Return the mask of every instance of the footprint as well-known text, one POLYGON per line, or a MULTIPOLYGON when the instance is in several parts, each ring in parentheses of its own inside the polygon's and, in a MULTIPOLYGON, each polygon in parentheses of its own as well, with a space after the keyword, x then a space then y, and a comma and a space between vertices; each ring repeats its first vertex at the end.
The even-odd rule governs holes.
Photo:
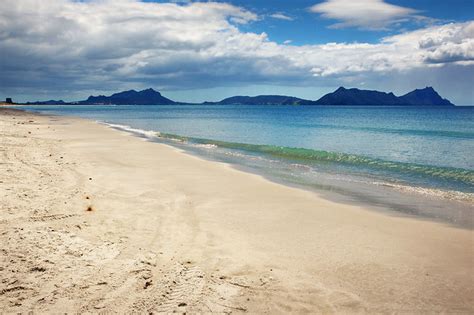
POLYGON ((31 216, 29 219, 32 221, 36 222, 40 221, 42 222, 47 221, 51 221, 65 219, 71 217, 77 216, 77 214, 54 214, 50 215, 36 216, 31 216))

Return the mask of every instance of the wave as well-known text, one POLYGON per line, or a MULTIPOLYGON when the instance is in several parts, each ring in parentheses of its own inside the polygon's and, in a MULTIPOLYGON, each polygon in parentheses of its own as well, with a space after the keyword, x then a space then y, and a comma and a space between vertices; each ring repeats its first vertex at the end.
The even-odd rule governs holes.
POLYGON ((411 163, 390 161, 358 155, 303 148, 299 148, 270 145, 262 145, 223 141, 201 138, 184 136, 173 134, 135 128, 125 125, 102 122, 104 124, 113 128, 130 132, 150 139, 157 138, 185 143, 209 149, 220 148, 229 149, 290 160, 303 162, 303 165, 312 163, 325 164, 336 164, 386 172, 397 173, 409 176, 419 176, 448 181, 452 181, 465 184, 471 188, 474 187, 474 171, 458 168, 433 166, 411 163))
POLYGON ((273 157, 317 163, 329 163, 346 165, 351 166, 364 167, 370 169, 391 172, 402 173, 406 175, 414 175, 464 183, 470 186, 474 186, 474 171, 458 168, 432 166, 412 163, 388 161, 359 155, 301 148, 297 148, 281 146, 250 144, 215 140, 200 138, 182 136, 174 134, 158 132, 156 135, 161 138, 176 141, 189 143, 244 151, 267 155, 273 157))
POLYGON ((157 132, 152 130, 147 130, 135 128, 126 125, 116 124, 98 121, 101 123, 110 127, 121 130, 133 133, 148 138, 153 138, 157 137, 157 132))
POLYGON ((372 184, 379 186, 383 186, 393 188, 403 192, 414 193, 421 194, 426 196, 439 197, 446 199, 466 202, 471 204, 474 203, 474 193, 467 193, 458 191, 450 190, 444 190, 424 187, 412 186, 397 184, 383 182, 372 182, 372 184))
POLYGON ((346 126, 335 125, 319 124, 298 124, 298 126, 307 127, 312 127, 340 130, 368 131, 372 132, 405 135, 421 136, 440 137, 454 138, 465 139, 474 139, 474 133, 467 131, 461 131, 439 130, 428 130, 406 129, 399 129, 379 127, 368 127, 346 126))

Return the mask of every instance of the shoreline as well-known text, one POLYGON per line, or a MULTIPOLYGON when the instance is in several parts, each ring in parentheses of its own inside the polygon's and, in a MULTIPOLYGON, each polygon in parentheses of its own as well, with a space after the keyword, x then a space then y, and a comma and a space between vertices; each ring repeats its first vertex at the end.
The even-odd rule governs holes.
MULTIPOLYGON (((314 193, 324 199, 353 206, 359 206, 373 211, 377 211, 389 216, 413 218, 419 220, 426 220, 451 225, 457 228, 474 229, 473 203, 474 194, 453 190, 446 190, 397 184, 389 182, 351 184, 343 181, 338 181, 313 185, 287 180, 244 164, 240 164, 227 160, 223 160, 219 157, 205 154, 192 149, 187 143, 157 136, 162 132, 155 130, 143 130, 124 125, 88 118, 58 114, 51 114, 33 111, 32 113, 41 115, 74 119, 83 119, 97 123, 111 129, 126 133, 150 142, 168 146, 179 151, 206 161, 221 163, 234 169, 259 176, 274 183, 314 193), (361 184, 365 187, 361 189, 357 186, 361 184), (444 211, 449 208, 450 212, 444 211)), ((17 110, 29 112, 27 108, 17 110)))
POLYGON ((464 192, 405 185, 386 182, 361 182, 353 183, 342 181, 323 182, 307 184, 293 180, 285 179, 243 163, 222 159, 222 156, 210 154, 202 149, 197 150, 183 140, 172 140, 167 137, 161 138, 160 131, 136 129, 132 127, 101 121, 95 122, 115 130, 127 133, 153 143, 163 144, 179 150, 185 153, 207 161, 223 163, 237 170, 260 176, 269 181, 289 187, 312 192, 324 199, 349 205, 359 206, 393 216, 405 216, 421 220, 427 220, 452 225, 459 228, 474 229, 473 207, 474 195, 464 192), (449 208, 449 213, 445 210, 449 208))
POLYGON ((455 228, 444 224, 407 217, 393 217, 355 205, 342 204, 323 199, 314 193, 277 184, 256 175, 242 172, 222 163, 207 161, 162 144, 144 141, 131 135, 83 119, 44 115, 0 109, 4 147, 4 177, 0 187, 6 198, 2 201, 1 242, 5 244, 0 272, 4 280, 1 284, 0 312, 38 311, 43 312, 67 311, 160 312, 184 311, 191 312, 439 312, 474 312, 473 231, 455 228))

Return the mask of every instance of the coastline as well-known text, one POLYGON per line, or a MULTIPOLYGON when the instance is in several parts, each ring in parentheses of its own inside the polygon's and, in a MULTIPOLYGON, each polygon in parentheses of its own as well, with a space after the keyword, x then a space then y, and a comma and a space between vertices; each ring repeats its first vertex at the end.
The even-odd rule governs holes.
POLYGON ((3 196, 0 240, 4 246, 0 271, 1 279, 0 312, 59 312, 135 311, 142 312, 230 312, 468 312, 474 312, 473 231, 408 217, 394 217, 368 210, 361 206, 338 203, 323 199, 314 193, 273 183, 257 175, 241 172, 224 164, 200 159, 163 144, 149 142, 84 119, 41 115, 0 108, 4 158, 1 188, 3 196))
MULTIPOLYGON (((170 135, 157 130, 139 129, 128 126, 97 120, 97 122, 111 128, 129 133, 152 142, 169 145, 188 154, 207 160, 227 164, 236 169, 261 176, 275 183, 316 193, 324 199, 328 199, 335 202, 361 206, 365 208, 395 216, 410 216, 423 220, 430 220, 472 230, 474 226, 473 214, 474 194, 453 190, 442 190, 392 182, 385 180, 378 180, 354 177, 341 179, 329 178, 322 179, 324 173, 318 171, 318 180, 314 182, 314 177, 310 180, 305 180, 298 176, 292 177, 274 173, 274 169, 262 169, 262 165, 252 165, 249 161, 262 160, 271 165, 282 162, 266 155, 249 160, 245 154, 250 151, 255 154, 258 150, 251 151, 252 145, 226 142, 204 139, 193 142, 193 138, 179 135, 170 135), (235 148, 244 147, 244 152, 219 151, 228 146, 235 148), (228 158, 235 156, 239 159, 228 158)), ((309 171, 312 167, 294 159, 285 167, 294 167, 293 172, 300 168, 309 171)), ((262 150, 268 155, 269 145, 262 150)), ((416 168, 423 168, 422 164, 416 168)), ((285 148, 291 150, 294 148, 285 148)))

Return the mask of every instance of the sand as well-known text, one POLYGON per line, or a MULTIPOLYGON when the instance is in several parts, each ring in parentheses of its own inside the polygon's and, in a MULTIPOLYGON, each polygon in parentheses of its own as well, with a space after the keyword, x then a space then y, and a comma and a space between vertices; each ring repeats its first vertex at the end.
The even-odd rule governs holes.
POLYGON ((338 313, 428 313, 441 312, 474 313, 474 231, 410 217, 403 217, 327 200, 315 193, 284 186, 234 169, 227 165, 200 159, 163 144, 153 143, 90 121, 74 118, 44 116, 0 108, 1 157, 0 162, 0 251, 0 313, 33 311, 39 313, 78 312, 161 312, 338 313))

